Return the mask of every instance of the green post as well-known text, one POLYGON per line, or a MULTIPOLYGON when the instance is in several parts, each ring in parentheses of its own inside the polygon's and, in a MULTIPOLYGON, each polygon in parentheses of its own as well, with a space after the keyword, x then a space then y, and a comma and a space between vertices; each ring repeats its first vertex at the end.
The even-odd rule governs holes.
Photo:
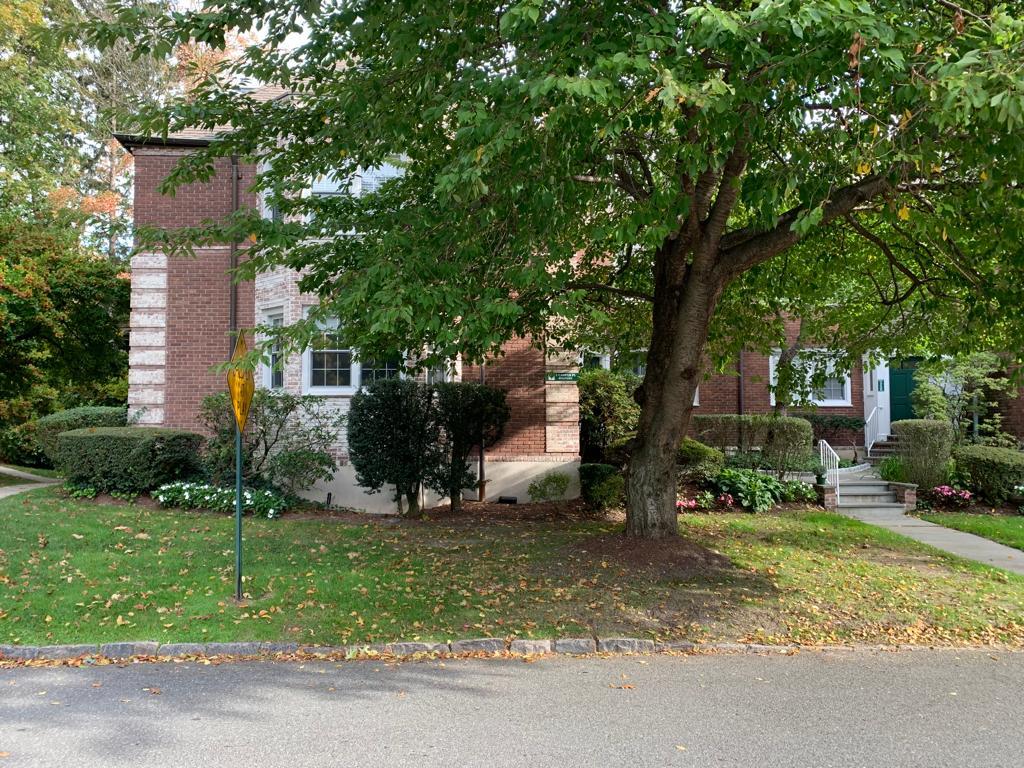
POLYGON ((237 601, 242 601, 242 514, 243 510, 242 467, 242 446, 241 431, 236 422, 235 449, 236 479, 235 522, 235 542, 236 558, 235 567, 236 583, 235 596, 237 601))

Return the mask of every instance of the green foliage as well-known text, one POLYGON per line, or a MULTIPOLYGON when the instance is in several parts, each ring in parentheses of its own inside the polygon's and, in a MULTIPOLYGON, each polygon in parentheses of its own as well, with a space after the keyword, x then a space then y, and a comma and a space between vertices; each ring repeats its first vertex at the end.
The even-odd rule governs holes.
MULTIPOLYGON (((294 395, 283 391, 258 388, 254 393, 246 429, 243 435, 243 482, 255 488, 274 489, 290 497, 313 486, 318 480, 330 481, 337 466, 331 450, 337 439, 343 420, 324 398, 294 395)), ((199 419, 211 436, 205 443, 204 461, 214 485, 233 486, 235 474, 235 424, 226 392, 205 397, 200 407, 199 419)))
POLYGON ((791 481, 782 481, 782 486, 781 501, 789 503, 804 502, 817 502, 817 493, 812 485, 798 480, 791 481))
POLYGON ((764 513, 776 504, 783 500, 785 491, 782 483, 774 478, 761 472, 741 469, 725 469, 711 482, 716 491, 722 494, 729 494, 743 507, 755 513, 764 513))
POLYGON ((99 492, 95 486, 80 482, 72 482, 68 481, 63 484, 63 489, 69 497, 77 499, 93 499, 97 496, 99 492))
POLYGON ((528 494, 533 502, 545 502, 563 499, 570 483, 570 477, 566 473, 554 471, 532 481, 528 487, 528 494))
POLYGON ((676 462, 679 473, 684 479, 699 482, 705 482, 716 476, 725 467, 725 455, 720 451, 690 438, 684 438, 676 451, 676 462))
POLYGON ((50 465, 50 461, 40 448, 36 436, 36 422, 27 422, 0 429, 0 461, 30 467, 46 467, 50 465))
POLYGON ((453 510, 461 509, 462 488, 473 487, 476 477, 467 464, 471 451, 482 442, 485 448, 499 441, 510 415, 506 394, 503 390, 472 382, 447 382, 434 385, 433 407, 441 438, 440 462, 427 478, 427 485, 444 496, 448 496, 453 510))
POLYGON ((975 445, 957 447, 954 453, 954 459, 959 477, 973 491, 990 503, 1000 504, 1017 494, 1016 488, 1024 483, 1024 452, 1003 448, 975 445))
POLYGON ((797 464, 805 464, 808 460, 815 461, 812 453, 813 435, 812 425, 806 419, 790 417, 775 417, 770 422, 763 450, 763 454, 769 468, 773 469, 780 479, 797 464))
POLYGON ((827 439, 839 432, 858 432, 864 428, 866 422, 863 418, 839 414, 834 414, 810 412, 799 412, 790 415, 809 421, 813 430, 813 439, 817 441, 823 439, 827 439))
POLYGON ((424 484, 437 470, 442 461, 440 432, 433 406, 432 388, 411 379, 388 379, 375 382, 353 395, 348 416, 348 449, 358 484, 371 492, 379 492, 385 485, 392 486, 400 511, 404 498, 408 516, 420 515, 419 494, 424 484))
POLYGON ((724 453, 732 449, 738 449, 738 454, 744 457, 738 460, 749 466, 774 470, 780 477, 788 471, 806 471, 813 461, 812 452, 813 430, 811 424, 803 418, 783 417, 771 414, 738 415, 734 414, 703 414, 692 417, 693 430, 703 442, 713 446, 724 453))
MULTIPOLYGON (((761 451, 751 451, 743 453, 736 453, 727 457, 726 465, 733 468, 756 469, 776 471, 776 467, 769 461, 761 451)), ((816 472, 820 465, 818 457, 810 453, 795 456, 785 464, 784 472, 806 472, 811 473, 816 472)))
POLYGON ((145 493, 167 482, 193 477, 201 473, 200 450, 204 439, 195 433, 179 430, 143 427, 91 427, 60 433, 54 460, 55 465, 69 482, 91 486, 102 492, 145 493))
POLYGON ((123 406, 83 406, 62 411, 39 418, 34 422, 35 439, 39 449, 51 462, 55 462, 58 445, 58 437, 61 433, 88 427, 110 427, 125 426, 127 422, 127 408, 123 406))
POLYGON ((919 419, 892 422, 892 433, 899 438, 899 453, 908 482, 928 488, 943 484, 948 479, 950 458, 954 442, 954 433, 950 422, 919 419))
POLYGON ((635 435, 628 435, 611 442, 605 451, 604 458, 606 463, 622 468, 629 462, 634 444, 635 440, 635 435))
POLYGON ((579 470, 581 497, 590 507, 596 510, 603 511, 620 505, 624 499, 625 487, 624 478, 619 468, 613 465, 594 463, 585 463, 580 465, 579 470))
POLYGON ((995 435, 1000 434, 998 414, 999 401, 1015 388, 1007 373, 1005 363, 994 353, 984 352, 952 357, 945 357, 919 364, 914 374, 915 387, 911 395, 915 414, 920 418, 946 421, 952 426, 955 444, 961 444, 971 438, 974 420, 987 427, 990 417, 997 416, 995 435))
POLYGON ((909 482, 909 476, 902 458, 898 456, 888 456, 880 462, 878 469, 881 478, 886 481, 904 483, 909 482))
POLYGON ((640 381, 630 373, 617 373, 598 368, 589 368, 582 370, 578 381, 580 416, 580 449, 584 461, 606 460, 609 449, 635 433, 640 409, 632 396, 640 381))
POLYGON ((0 423, 25 421, 41 408, 43 414, 65 399, 71 405, 104 401, 109 395, 112 381, 125 379, 127 368, 127 336, 130 284, 121 274, 122 267, 86 251, 78 245, 74 231, 57 223, 11 221, 0 215, 0 423))
MULTIPOLYGON (((216 512, 229 513, 235 511, 236 491, 235 487, 225 487, 203 483, 179 481, 162 485, 152 493, 153 498, 162 506, 182 509, 202 509, 216 512)), ((283 496, 271 490, 243 488, 243 510, 270 519, 278 517, 286 510, 287 502, 283 496)))

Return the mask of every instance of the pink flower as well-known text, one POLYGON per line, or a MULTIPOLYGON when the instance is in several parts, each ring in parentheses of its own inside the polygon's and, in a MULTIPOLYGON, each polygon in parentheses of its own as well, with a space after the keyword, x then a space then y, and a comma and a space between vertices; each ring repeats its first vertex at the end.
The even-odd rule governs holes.
POLYGON ((677 511, 697 509, 698 505, 696 499, 686 499, 684 500, 677 501, 676 505, 677 511))

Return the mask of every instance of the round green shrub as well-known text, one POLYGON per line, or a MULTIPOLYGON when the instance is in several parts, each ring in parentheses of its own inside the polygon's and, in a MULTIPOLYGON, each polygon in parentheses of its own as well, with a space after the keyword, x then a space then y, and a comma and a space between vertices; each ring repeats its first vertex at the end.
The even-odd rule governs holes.
POLYGON ((954 441, 954 434, 951 425, 945 421, 918 419, 896 421, 892 423, 892 433, 898 437, 899 451, 907 481, 923 488, 931 488, 946 482, 949 472, 949 464, 954 441))
POLYGON ((705 482, 718 474, 725 467, 725 455, 719 450, 691 438, 684 438, 677 449, 676 456, 676 462, 680 473, 684 478, 698 482, 705 482))
POLYGON ((581 497, 590 507, 602 511, 621 504, 624 499, 625 487, 624 478, 619 468, 610 464, 590 463, 580 465, 579 470, 581 497))
POLYGON ((204 438, 188 431, 150 427, 90 427, 61 433, 58 437, 55 466, 70 483, 91 486, 102 492, 139 493, 147 492, 163 484, 200 475, 202 471, 200 451, 204 438))
POLYGON ((978 445, 958 447, 953 456, 957 472, 961 480, 967 484, 971 490, 991 503, 999 504, 1016 494, 1016 487, 1024 483, 1024 452, 1011 449, 978 445))
POLYGON ((64 432, 90 427, 124 427, 127 422, 127 406, 84 406, 69 409, 41 417, 35 421, 35 440, 41 450, 52 463, 56 464, 55 456, 57 449, 58 435, 64 432))

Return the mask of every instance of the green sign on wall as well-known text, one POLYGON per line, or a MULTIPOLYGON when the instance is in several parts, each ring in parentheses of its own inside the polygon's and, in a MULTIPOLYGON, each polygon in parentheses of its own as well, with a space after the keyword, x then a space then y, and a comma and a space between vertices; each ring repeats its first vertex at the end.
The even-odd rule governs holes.
POLYGON ((546 381, 559 382, 573 382, 578 381, 579 376, 579 372, 546 372, 546 381))

